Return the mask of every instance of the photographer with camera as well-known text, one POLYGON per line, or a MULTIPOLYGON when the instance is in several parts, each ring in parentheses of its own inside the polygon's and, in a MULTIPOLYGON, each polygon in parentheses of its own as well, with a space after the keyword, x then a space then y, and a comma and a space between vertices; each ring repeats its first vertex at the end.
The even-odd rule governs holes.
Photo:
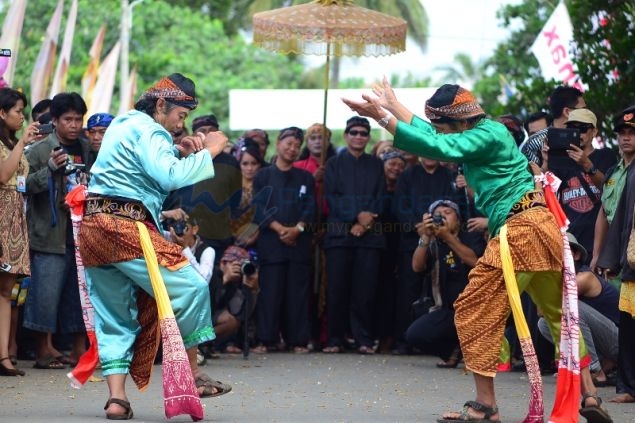
POLYGON ((210 285, 213 315, 213 323, 218 341, 222 342, 238 332, 240 328, 252 314, 255 308, 259 291, 259 278, 257 266, 251 258, 249 252, 243 248, 236 246, 230 246, 225 251, 220 260, 220 272, 214 272, 210 285))
POLYGON ((29 195, 28 225, 31 254, 31 282, 24 312, 24 326, 37 332, 36 368, 49 369, 64 369, 66 365, 75 363, 86 349, 85 329, 79 295, 72 228, 69 210, 65 203, 65 196, 75 184, 85 182, 76 171, 89 161, 90 144, 81 138, 83 118, 87 110, 86 104, 78 93, 60 93, 53 97, 50 108, 54 130, 42 141, 33 145, 26 154, 29 164, 29 173, 25 184, 29 195), (70 356, 65 356, 52 345, 51 334, 59 328, 62 333, 74 333, 74 340, 70 356))
POLYGON ((426 313, 418 317, 406 331, 406 340, 410 346, 422 349, 426 352, 439 355, 443 360, 436 365, 442 368, 455 368, 461 359, 458 336, 454 322, 454 312, 453 303, 469 281, 467 275, 485 249, 485 241, 481 232, 468 232, 462 223, 458 204, 448 200, 436 200, 429 208, 428 213, 424 214, 421 222, 416 225, 419 238, 418 246, 412 257, 412 268, 414 272, 425 272, 429 274, 431 296, 434 303, 426 313))
MULTIPOLYGON (((197 219, 184 215, 179 218, 168 218, 163 221, 163 226, 169 233, 169 239, 179 245, 183 248, 183 254, 194 268, 203 278, 208 284, 210 282, 214 268, 215 254, 215 250, 210 246, 204 242, 198 234, 199 228, 197 219)), ((181 209, 169 211, 176 212, 181 209)))
MULTIPOLYGON (((573 140, 569 145, 560 145, 556 136, 558 133, 556 128, 552 128, 548 134, 547 146, 543 148, 543 167, 551 171, 562 181, 558 193, 559 201, 570 222, 569 230, 588 251, 593 251, 595 223, 601 206, 601 196, 604 176, 609 169, 617 163, 617 155, 609 148, 595 149, 592 143, 598 132, 596 115, 590 110, 585 108, 577 108, 570 111, 565 125, 568 130, 575 129, 579 131, 579 140, 573 140)), ((589 264, 590 256, 584 264, 589 264)))

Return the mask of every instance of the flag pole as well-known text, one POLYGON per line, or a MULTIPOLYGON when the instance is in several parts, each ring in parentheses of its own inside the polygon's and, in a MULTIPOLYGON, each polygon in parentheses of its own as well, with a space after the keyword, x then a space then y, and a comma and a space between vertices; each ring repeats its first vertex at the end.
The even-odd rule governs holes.
POLYGON ((128 111, 129 95, 129 53, 130 31, 132 27, 132 9, 145 0, 136 0, 131 3, 127 0, 121 0, 122 13, 120 39, 121 43, 120 70, 120 97, 119 114, 124 113, 128 111))

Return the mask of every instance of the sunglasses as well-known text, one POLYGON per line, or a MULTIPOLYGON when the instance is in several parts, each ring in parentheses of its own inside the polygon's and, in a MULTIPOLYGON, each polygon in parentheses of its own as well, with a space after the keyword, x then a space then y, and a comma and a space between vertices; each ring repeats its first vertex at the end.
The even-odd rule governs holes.
POLYGON ((579 129, 581 133, 585 133, 594 128, 594 126, 590 124, 584 124, 580 125, 567 125, 568 129, 569 128, 579 129))
POLYGON ((350 130, 348 133, 349 135, 354 136, 361 135, 359 136, 365 137, 369 136, 369 132, 367 131, 350 130))

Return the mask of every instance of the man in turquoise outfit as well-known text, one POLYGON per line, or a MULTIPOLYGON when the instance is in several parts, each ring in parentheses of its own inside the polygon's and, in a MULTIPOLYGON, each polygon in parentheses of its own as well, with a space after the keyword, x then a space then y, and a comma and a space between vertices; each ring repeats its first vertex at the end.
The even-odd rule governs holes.
MULTIPOLYGON (((485 113, 472 93, 457 85, 443 84, 425 104, 425 113, 430 123, 416 116, 398 101, 386 78, 373 89, 375 96, 363 95, 363 101, 343 100, 353 111, 376 120, 379 125, 395 135, 395 147, 436 160, 462 163, 468 185, 474 189, 476 206, 489 220, 490 239, 484 254, 470 273, 468 284, 455 303, 455 321, 467 370, 473 371, 476 389, 476 400, 466 402, 461 412, 445 413, 439 422, 460 422, 464 421, 499 422, 500 418, 494 391, 494 382, 504 328, 510 308, 502 270, 499 230, 505 225, 519 291, 526 291, 542 311, 555 337, 559 342, 562 292, 563 239, 555 219, 546 206, 543 191, 536 191, 526 158, 521 154, 506 127, 498 122, 485 118, 485 113)), ((580 349, 581 378, 584 395, 580 412, 593 423, 608 423, 613 422, 601 405, 588 368, 589 361, 582 339, 580 349)), ((578 410, 565 410, 569 414, 578 410)))
POLYGON ((196 357, 197 345, 215 338, 211 317, 209 290, 206 282, 181 253, 181 247, 164 239, 158 228, 163 201, 170 191, 214 176, 213 158, 223 150, 228 138, 220 131, 185 137, 178 146, 174 145, 170 133, 181 129, 187 116, 197 105, 194 82, 178 73, 163 78, 143 94, 133 110, 114 119, 105 135, 99 154, 93 166, 80 236, 80 251, 86 270, 90 297, 95 310, 95 324, 102 372, 106 377, 110 393, 105 409, 108 419, 131 419, 133 414, 125 392, 126 375, 130 372, 140 388, 149 378, 149 371, 140 378, 135 373, 136 364, 142 362, 145 369, 154 359, 156 349, 145 355, 138 351, 135 344, 145 334, 143 321, 156 321, 157 314, 147 317, 148 310, 154 310, 154 301, 146 301, 153 293, 146 263, 141 249, 136 222, 142 221, 148 228, 164 282, 187 353, 200 396, 215 396, 228 392, 232 387, 212 380, 198 369, 196 357))

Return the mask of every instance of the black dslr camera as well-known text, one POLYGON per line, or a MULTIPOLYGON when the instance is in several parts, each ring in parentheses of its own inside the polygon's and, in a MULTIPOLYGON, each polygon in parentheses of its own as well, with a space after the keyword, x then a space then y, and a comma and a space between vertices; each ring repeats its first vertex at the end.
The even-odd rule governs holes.
POLYGON ((254 263, 253 263, 249 260, 244 260, 241 264, 241 265, 240 269, 242 274, 246 276, 250 276, 256 273, 256 267, 254 263))
POLYGON ((185 231, 187 227, 187 223, 183 220, 177 220, 170 218, 171 219, 166 219, 163 223, 164 229, 168 231, 171 227, 172 228, 177 236, 183 236, 185 231))
MULTIPOLYGON (((85 164, 78 163, 74 163, 71 159, 70 157, 69 157, 66 162, 66 163, 63 168, 61 167, 58 169, 63 169, 64 175, 69 175, 76 172, 81 172, 85 171, 85 164)), ((53 151, 57 151, 62 150, 62 146, 56 146, 53 150, 53 151)))
POLYGON ((433 222, 436 226, 440 226, 444 225, 444 217, 440 214, 436 214, 432 216, 433 222))

